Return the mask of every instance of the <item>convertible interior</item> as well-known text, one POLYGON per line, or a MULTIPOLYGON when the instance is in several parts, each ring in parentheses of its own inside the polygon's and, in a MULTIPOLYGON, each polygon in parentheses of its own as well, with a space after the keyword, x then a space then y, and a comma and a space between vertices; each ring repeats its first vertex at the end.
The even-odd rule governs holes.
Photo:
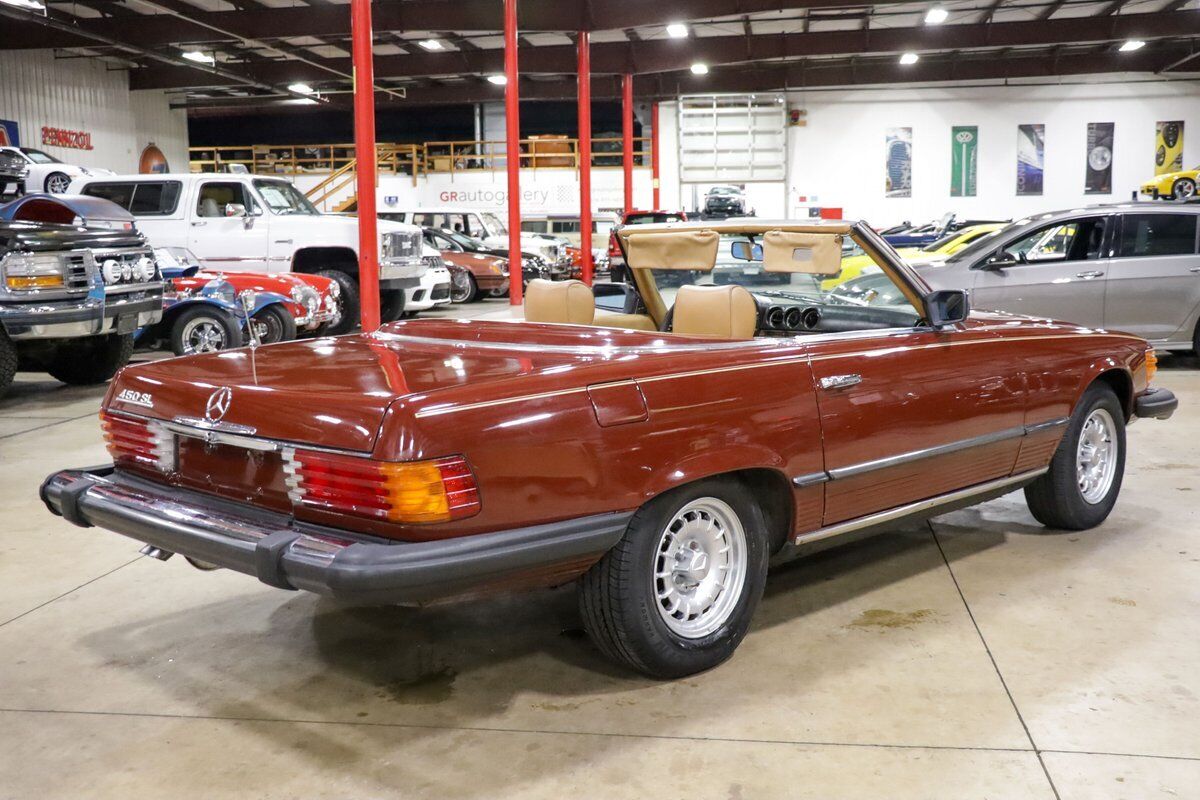
POLYGON ((595 290, 579 281, 531 281, 525 292, 525 317, 529 321, 610 327, 736 340, 915 326, 921 319, 921 301, 887 266, 885 257, 874 257, 909 302, 898 305, 875 305, 838 293, 820 291, 821 278, 840 273, 844 239, 853 233, 847 223, 743 223, 685 223, 628 227, 617 232, 635 285, 599 284, 595 290))

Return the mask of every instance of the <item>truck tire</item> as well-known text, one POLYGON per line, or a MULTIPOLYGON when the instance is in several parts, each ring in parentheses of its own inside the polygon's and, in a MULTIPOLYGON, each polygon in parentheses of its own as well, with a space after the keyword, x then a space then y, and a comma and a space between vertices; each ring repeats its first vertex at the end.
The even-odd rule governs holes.
POLYGON ((612 659, 656 678, 678 678, 712 668, 730 657, 746 633, 764 588, 768 561, 768 531, 762 512, 742 483, 732 478, 713 478, 676 489, 647 502, 632 518, 622 539, 579 580, 579 607, 585 628, 599 649, 612 659))
POLYGON ((0 329, 0 398, 4 395, 14 380, 18 365, 18 356, 16 346, 2 329, 0 329))
POLYGON ((338 300, 341 307, 341 319, 334 325, 325 326, 319 331, 319 335, 340 335, 348 332, 356 326, 360 319, 360 296, 358 282, 356 278, 341 270, 325 270, 315 273, 319 276, 331 279, 339 285, 340 292, 338 300))
POLYGON ((1125 418, 1122 406, 1112 388, 1098 381, 1086 390, 1073 413, 1047 472, 1024 489, 1027 503, 1034 518, 1047 527, 1068 530, 1085 530, 1101 524, 1111 512, 1120 490, 1125 462, 1125 418))
POLYGON ((103 383, 109 380, 130 360, 134 345, 133 334, 110 334, 105 336, 96 336, 57 346, 51 356, 46 361, 46 371, 56 379, 69 385, 91 385, 103 383))
POLYGON ((257 313, 252 316, 252 323, 261 326, 260 340, 262 344, 271 344, 296 339, 297 329, 294 317, 280 303, 274 303, 263 308, 257 313))
POLYGON ((171 350, 176 356, 193 355, 224 351, 242 346, 244 341, 241 323, 222 309, 206 304, 200 304, 179 314, 172 323, 169 336, 171 350))
POLYGON ((404 290, 388 290, 380 292, 380 320, 384 323, 399 320, 404 316, 406 295, 404 290))

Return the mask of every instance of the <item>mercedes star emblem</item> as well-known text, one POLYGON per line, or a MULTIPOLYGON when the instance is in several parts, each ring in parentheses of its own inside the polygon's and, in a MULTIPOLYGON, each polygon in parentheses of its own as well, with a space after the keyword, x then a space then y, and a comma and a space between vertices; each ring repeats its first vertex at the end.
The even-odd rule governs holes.
POLYGON ((208 422, 213 423, 219 422, 227 413, 231 404, 232 396, 232 390, 228 387, 222 387, 211 394, 207 401, 205 409, 205 418, 208 422))

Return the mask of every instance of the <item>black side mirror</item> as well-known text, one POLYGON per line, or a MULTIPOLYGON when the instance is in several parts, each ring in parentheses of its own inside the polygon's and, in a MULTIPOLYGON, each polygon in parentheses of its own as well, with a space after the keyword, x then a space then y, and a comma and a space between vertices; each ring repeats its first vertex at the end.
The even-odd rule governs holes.
POLYGON ((925 297, 926 319, 933 328, 940 328, 965 321, 968 317, 970 312, 969 293, 965 290, 936 290, 925 297))
POLYGON ((596 308, 602 310, 618 313, 631 314, 637 313, 639 300, 636 290, 633 286, 625 283, 617 284, 597 284, 593 286, 596 308))
POLYGON ((987 269, 1000 270, 1009 267, 1015 266, 1021 263, 1021 259, 1016 255, 1008 251, 1001 250, 990 257, 984 262, 983 267, 987 269))

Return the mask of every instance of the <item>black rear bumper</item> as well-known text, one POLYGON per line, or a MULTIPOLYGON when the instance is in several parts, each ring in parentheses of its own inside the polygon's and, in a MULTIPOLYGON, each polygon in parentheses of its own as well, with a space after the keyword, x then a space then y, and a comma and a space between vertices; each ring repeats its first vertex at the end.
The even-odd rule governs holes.
POLYGON ((81 527, 103 527, 163 550, 242 572, 278 588, 301 589, 362 603, 413 604, 461 594, 557 564, 567 564, 604 553, 619 541, 633 512, 597 515, 529 527, 428 542, 397 542, 298 523, 289 515, 267 511, 127 475, 110 466, 62 471, 49 476, 41 488, 41 496, 50 511, 81 527))
POLYGON ((1171 417, 1178 407, 1178 400, 1171 391, 1160 388, 1151 388, 1140 394, 1134 400, 1134 413, 1136 417, 1145 418, 1167 419, 1171 417))

